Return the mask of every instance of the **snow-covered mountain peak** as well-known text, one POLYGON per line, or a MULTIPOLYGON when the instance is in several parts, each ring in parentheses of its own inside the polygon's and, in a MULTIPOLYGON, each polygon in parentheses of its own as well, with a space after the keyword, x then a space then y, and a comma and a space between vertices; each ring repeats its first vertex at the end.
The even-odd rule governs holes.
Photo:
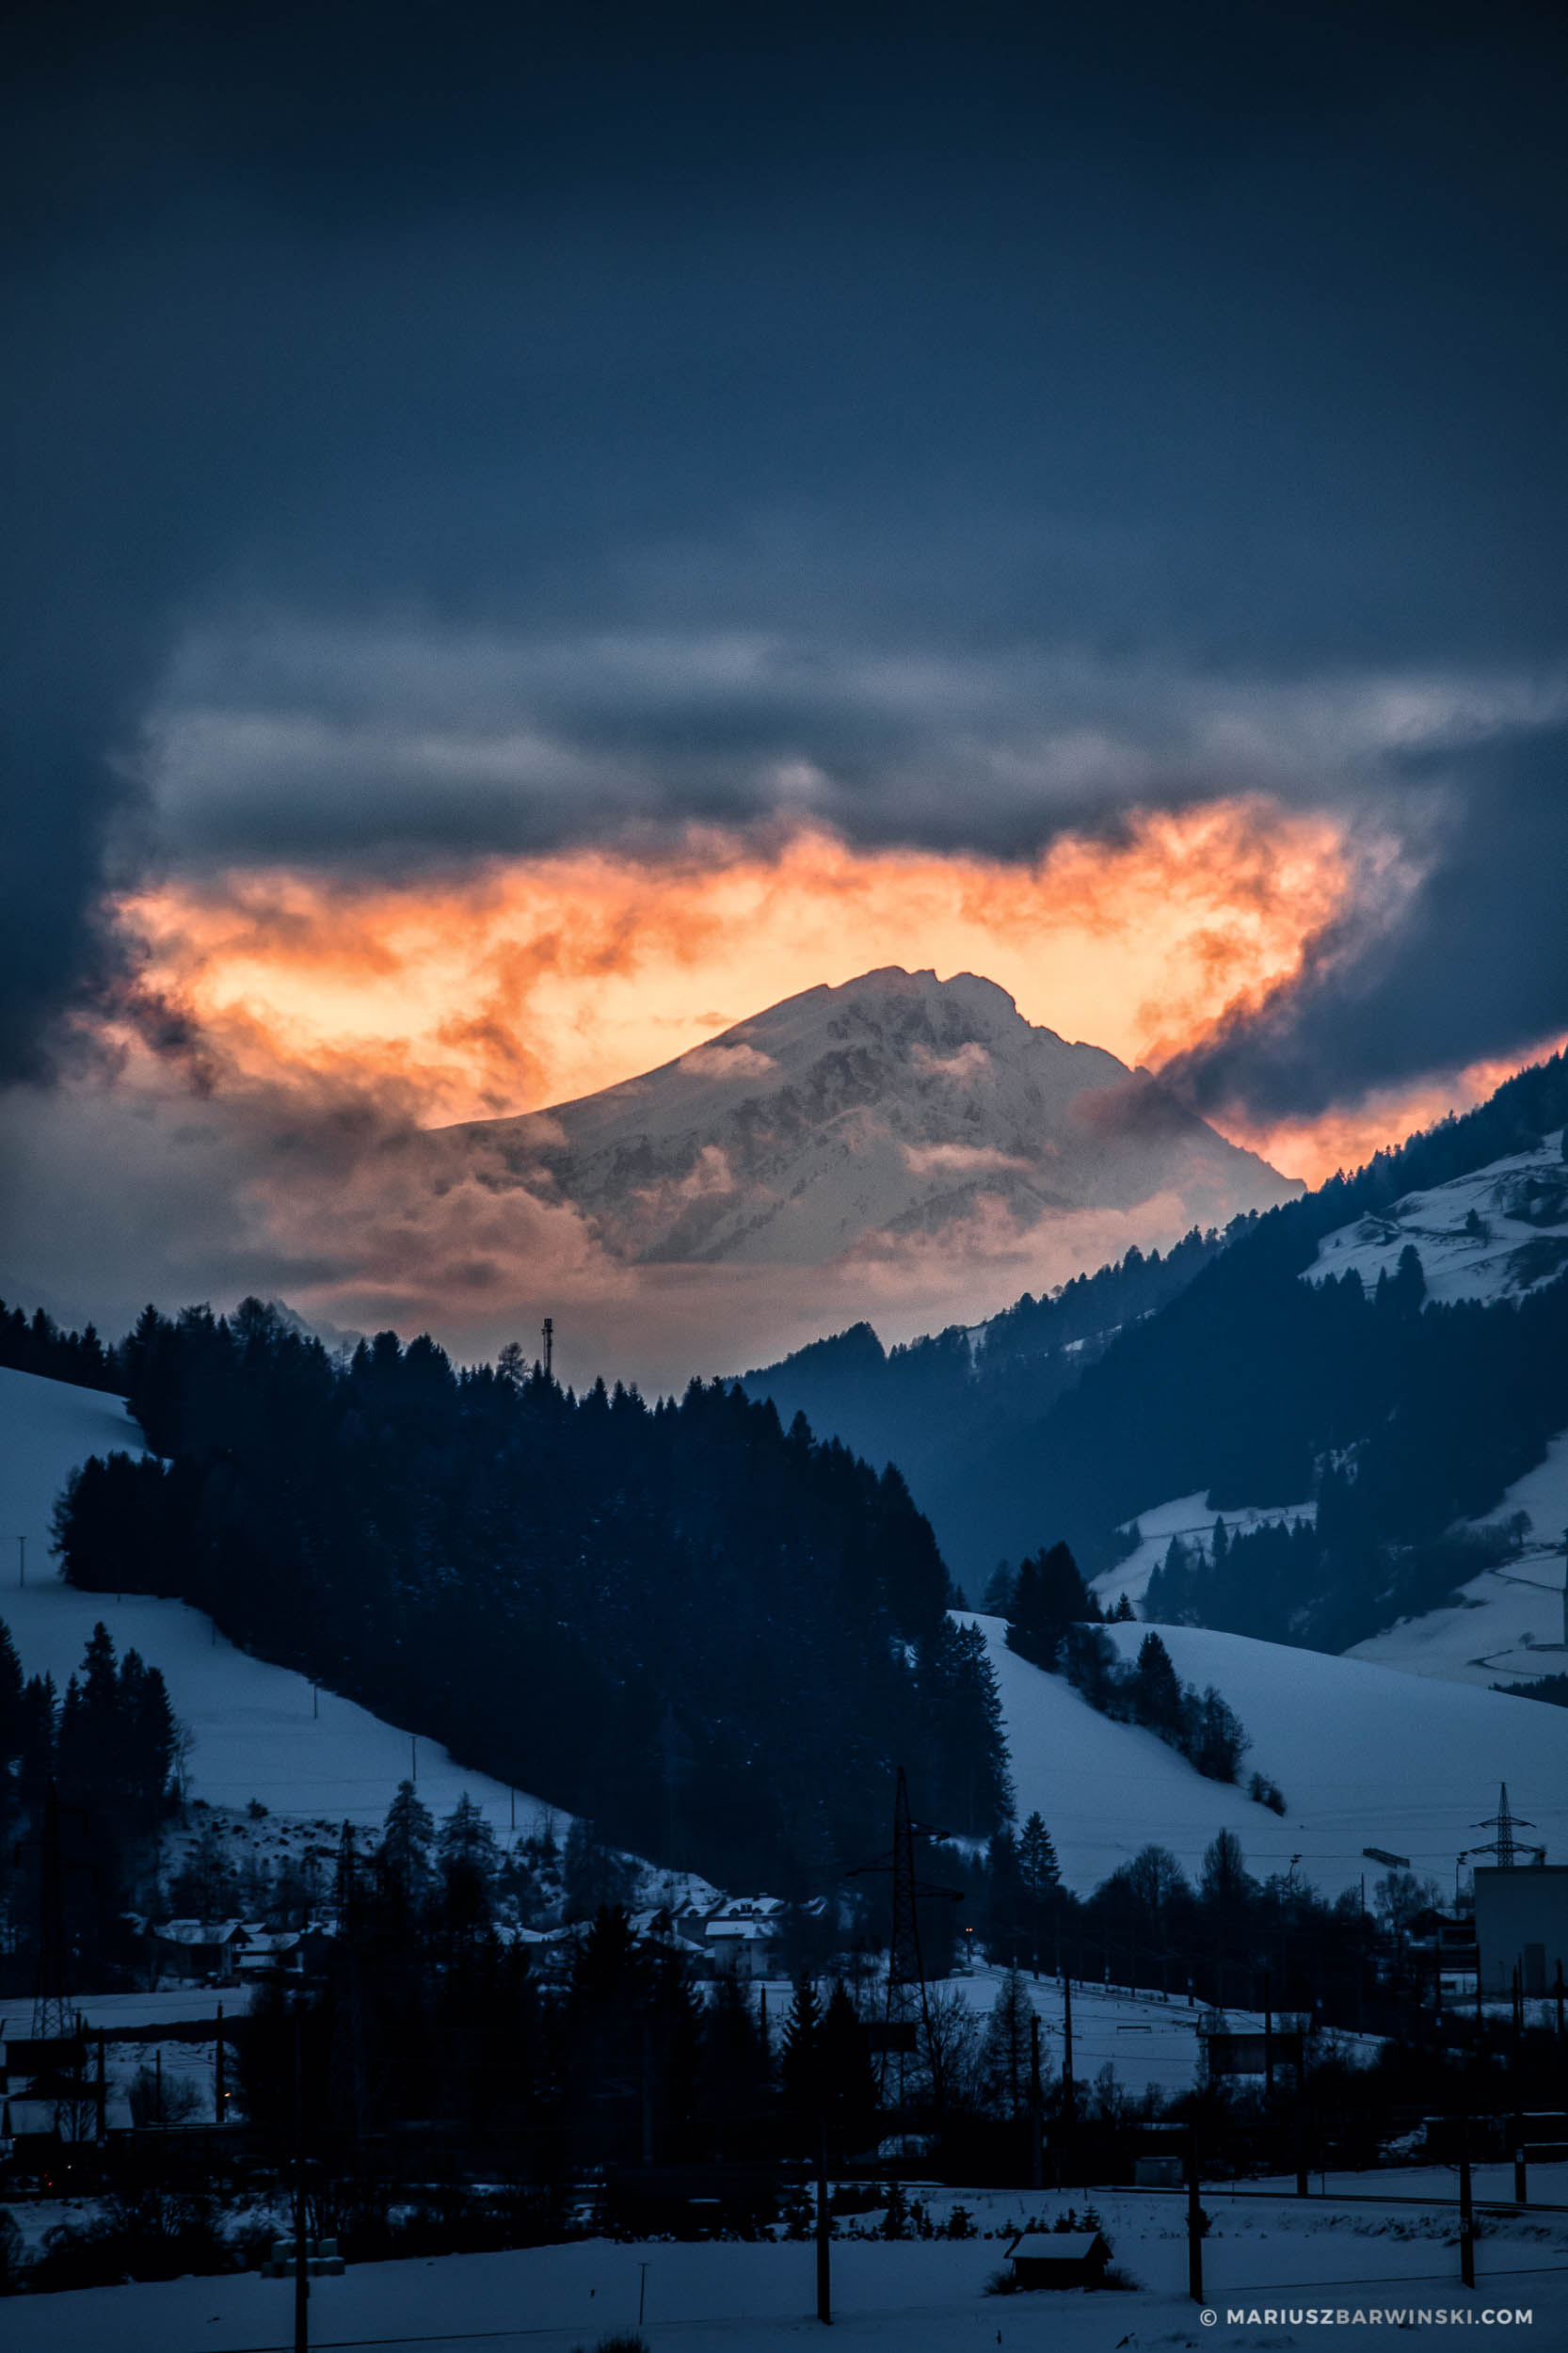
POLYGON ((576 1207, 617 1257, 642 1262, 721 1261, 821 1266, 857 1253, 881 1257, 929 1238, 955 1246, 980 1232, 1005 1249, 1047 1222, 1089 1209, 1133 1213, 1125 1239, 1162 1244, 1194 1223, 1208 1225, 1287 1198, 1299 1188, 1231 1144, 1113 1055, 1027 1022, 1006 991, 981 976, 888 968, 802 992, 753 1015, 658 1069, 549 1111, 448 1131, 484 1163, 488 1183, 514 1181, 576 1207))

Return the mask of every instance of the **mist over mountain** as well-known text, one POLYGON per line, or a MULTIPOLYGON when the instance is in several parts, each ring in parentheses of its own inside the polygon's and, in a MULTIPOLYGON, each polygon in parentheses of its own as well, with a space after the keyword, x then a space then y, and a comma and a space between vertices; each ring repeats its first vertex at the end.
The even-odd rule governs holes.
POLYGON ((664 1066, 584 1098, 522 1116, 443 1131, 496 1155, 509 1176, 579 1210, 613 1255, 632 1264, 719 1263, 803 1268, 918 1245, 1021 1237, 1085 1211, 1140 1212, 1150 1241, 1289 1200, 1302 1187, 1222 1137, 1142 1071, 1132 1071, 1108 1052, 1027 1022, 1002 988, 969 972, 947 980, 893 967, 803 992, 746 1019, 664 1066))

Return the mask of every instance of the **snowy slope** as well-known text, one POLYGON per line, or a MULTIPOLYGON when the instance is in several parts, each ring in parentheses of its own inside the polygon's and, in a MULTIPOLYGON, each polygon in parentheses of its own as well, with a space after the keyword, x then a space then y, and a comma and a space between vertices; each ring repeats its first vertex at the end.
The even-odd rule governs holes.
POLYGON ((1004 990, 969 973, 948 980, 890 967, 836 987, 817 986, 755 1016, 664 1067, 593 1096, 524 1116, 449 1129, 503 1176, 576 1204, 618 1256, 644 1262, 720 1260, 783 1265, 826 1264, 878 1235, 935 1234, 982 1217, 1028 1227, 1075 1209, 1149 1208, 1152 1241, 1288 1199, 1301 1188, 1232 1144, 1110 1053, 1028 1024, 1004 990))
MULTIPOLYGON (((175 1711, 193 1732, 190 1789, 214 1804, 243 1807, 254 1797, 277 1816, 379 1825, 398 1784, 416 1764, 411 1736, 290 1672, 257 1660, 225 1641, 203 1615, 177 1601, 77 1593, 65 1585, 45 1551, 52 1502, 71 1471, 90 1453, 118 1447, 142 1450, 139 1433, 118 1399, 0 1368, 0 1532, 27 1532, 27 1586, 19 1588, 15 1549, 0 1585, 0 1618, 9 1625, 26 1673, 49 1673, 60 1687, 78 1664, 95 1622, 105 1622, 120 1651, 134 1646, 165 1674, 175 1711)), ((498 1831, 532 1832, 542 1808, 535 1798, 460 1767, 434 1741, 416 1742, 420 1797, 440 1816, 467 1789, 498 1831)), ((563 1835, 568 1817, 556 1814, 557 1833, 563 1835)))
POLYGON ((1420 1255, 1430 1297, 1446 1303, 1464 1299, 1494 1301, 1530 1290, 1568 1269, 1568 1167, 1562 1160, 1560 1132, 1545 1138, 1538 1149, 1510 1157, 1437 1187, 1406 1195, 1384 1212, 1368 1216, 1324 1237, 1304 1279, 1315 1281, 1354 1271, 1369 1288, 1384 1271, 1392 1275, 1402 1249, 1413 1242, 1420 1255))
POLYGON ((26 1569, 42 1575, 47 1567, 54 1503, 69 1473, 91 1453, 146 1451, 141 1433, 122 1399, 0 1367, 0 1595, 17 1584, 20 1567, 19 1538, 26 1537, 26 1569))
MULTIPOLYGON (((1237 1832, 1253 1872, 1284 1871, 1299 1856, 1303 1872, 1330 1896, 1382 1872, 1361 1853, 1370 1844, 1409 1857, 1415 1869, 1445 1880, 1506 1779, 1514 1806, 1536 1822, 1551 1861, 1568 1859, 1568 1712, 1373 1665, 1202 1628, 1160 1628, 1179 1675, 1201 1688, 1212 1683, 1240 1715, 1254 1742, 1245 1763, 1279 1784, 1290 1810, 1281 1818, 1229 1786, 1207 1781, 1150 1733, 1100 1717, 1061 1678, 1045 1674, 1006 1650, 1001 1621, 980 1617, 1001 1690, 1020 1815, 1037 1807, 1048 1824, 1068 1882, 1084 1892, 1148 1842, 1168 1847, 1192 1874, 1219 1828, 1237 1832)), ((1126 1624, 1108 1630, 1124 1656, 1133 1657, 1146 1628, 1126 1624)))
MULTIPOLYGON (((1410 1193, 1390 1208, 1326 1235, 1304 1278, 1315 1282, 1353 1271, 1368 1287, 1394 1271, 1403 1248, 1414 1243, 1420 1256, 1430 1296, 1440 1302, 1516 1298, 1560 1275, 1568 1265, 1568 1174, 1558 1131, 1534 1150, 1508 1157, 1443 1185, 1410 1193)), ((1483 1687, 1568 1672, 1563 1595, 1568 1513, 1568 1432, 1551 1440, 1546 1461, 1524 1476, 1476 1526, 1504 1527, 1523 1517, 1523 1545, 1517 1558, 1478 1576, 1462 1589, 1462 1603, 1412 1618, 1354 1646, 1348 1656, 1425 1676, 1483 1687)), ((1215 1513, 1200 1491, 1139 1515, 1140 1545, 1128 1561, 1096 1577, 1095 1591, 1109 1604, 1124 1592, 1138 1604, 1173 1535, 1208 1547, 1215 1513)), ((1228 1529, 1311 1516, 1315 1506, 1305 1503, 1224 1514, 1228 1529)))
POLYGON ((1484 1685, 1567 1673, 1564 1538, 1568 1535, 1568 1433, 1549 1442, 1546 1460, 1518 1480, 1477 1527, 1505 1526, 1525 1515, 1524 1542, 1517 1557, 1464 1585, 1460 1607, 1436 1609, 1405 1621, 1355 1646, 1351 1656, 1398 1667, 1414 1673, 1484 1685))
MULTIPOLYGON (((1441 1186, 1407 1195, 1388 1210, 1326 1236, 1305 1280, 1354 1270, 1368 1285, 1394 1268, 1406 1243, 1416 1245, 1432 1298, 1490 1302, 1522 1295, 1568 1269, 1568 1169, 1560 1132, 1545 1138, 1540 1149, 1512 1156, 1441 1186)), ((1524 1544, 1518 1557, 1463 1586, 1461 1604, 1410 1618, 1355 1646, 1350 1656, 1419 1674, 1483 1686, 1568 1672, 1568 1650, 1564 1650, 1564 1539, 1568 1532, 1568 1432, 1551 1440, 1546 1461, 1524 1476, 1477 1525, 1502 1527, 1524 1515, 1524 1544)))
POLYGON ((1200 1490, 1144 1512, 1124 1530, 1138 1535, 1137 1546, 1124 1561, 1091 1579, 1092 1588, 1105 1606, 1112 1606, 1123 1593, 1136 1606, 1143 1604, 1151 1572, 1163 1563, 1173 1538, 1179 1538, 1185 1546, 1209 1553, 1216 1519, 1223 1516, 1230 1533, 1251 1532, 1263 1525, 1315 1520, 1316 1503, 1310 1500, 1288 1505, 1229 1509, 1221 1513, 1208 1503, 1206 1491, 1200 1490))

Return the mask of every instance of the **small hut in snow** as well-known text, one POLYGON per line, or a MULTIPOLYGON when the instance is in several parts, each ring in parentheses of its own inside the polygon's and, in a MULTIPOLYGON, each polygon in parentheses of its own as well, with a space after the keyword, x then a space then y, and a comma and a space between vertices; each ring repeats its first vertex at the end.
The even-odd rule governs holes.
POLYGON ((1048 2232, 1033 2230, 1020 2233, 1006 2249, 1006 2260, 1012 2265, 1015 2282, 1019 2289, 1100 2287, 1111 2250, 1099 2232, 1048 2232))

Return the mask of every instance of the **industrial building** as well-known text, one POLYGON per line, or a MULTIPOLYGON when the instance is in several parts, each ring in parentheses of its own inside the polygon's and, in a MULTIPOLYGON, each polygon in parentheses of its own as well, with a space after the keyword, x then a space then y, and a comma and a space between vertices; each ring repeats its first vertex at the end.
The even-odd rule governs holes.
POLYGON ((1517 1968, 1519 1990, 1528 1997, 1553 1993, 1560 1974, 1568 1977, 1568 1866, 1535 1865, 1476 1867, 1474 1875, 1476 1933, 1482 1994, 1507 1995, 1513 1991, 1517 1968))

